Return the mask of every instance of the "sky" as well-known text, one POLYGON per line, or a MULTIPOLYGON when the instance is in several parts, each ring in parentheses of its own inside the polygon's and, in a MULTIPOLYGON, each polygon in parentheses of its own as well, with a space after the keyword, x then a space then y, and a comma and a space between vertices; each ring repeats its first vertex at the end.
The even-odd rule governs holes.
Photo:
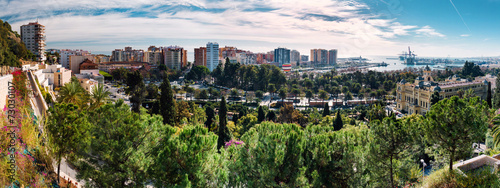
POLYGON ((82 49, 97 53, 110 54, 112 50, 131 46, 135 49, 147 49, 149 45, 162 46, 179 45, 189 51, 188 60, 193 60, 193 48, 205 46, 207 42, 218 42, 220 46, 234 46, 240 49, 256 52, 267 52, 279 47, 284 47, 297 50, 303 55, 309 55, 312 48, 337 49, 339 57, 347 57, 376 55, 395 56, 410 47, 420 57, 463 57, 500 56, 500 50, 500 0, 318 0, 144 0, 0 0, 0 19, 9 22, 14 30, 19 31, 20 26, 37 20, 46 27, 46 48, 63 49, 82 49))

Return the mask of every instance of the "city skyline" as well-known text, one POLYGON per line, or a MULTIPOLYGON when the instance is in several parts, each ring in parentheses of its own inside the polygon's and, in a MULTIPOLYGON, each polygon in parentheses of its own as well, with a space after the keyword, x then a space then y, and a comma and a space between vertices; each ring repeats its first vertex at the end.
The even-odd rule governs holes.
POLYGON ((307 54, 311 48, 338 49, 338 57, 345 57, 375 55, 386 55, 395 56, 410 46, 418 55, 428 57, 467 57, 500 56, 499 39, 495 37, 495 31, 499 29, 494 18, 500 17, 494 9, 500 5, 500 1, 491 0, 479 2, 432 1, 428 0, 420 1, 341 1, 337 0, 297 1, 282 2, 278 1, 214 1, 192 0, 169 2, 171 1, 69 1, 1 1, 0 6, 8 8, 0 14, 0 18, 12 24, 13 30, 19 31, 20 26, 37 20, 46 27, 47 49, 83 49, 95 52, 108 52, 131 45, 134 49, 146 49, 151 45, 162 46, 179 45, 188 50, 189 61, 193 61, 193 49, 205 46, 208 41, 218 42, 220 46, 233 46, 254 52, 268 52, 280 47, 297 50, 302 54, 307 54))

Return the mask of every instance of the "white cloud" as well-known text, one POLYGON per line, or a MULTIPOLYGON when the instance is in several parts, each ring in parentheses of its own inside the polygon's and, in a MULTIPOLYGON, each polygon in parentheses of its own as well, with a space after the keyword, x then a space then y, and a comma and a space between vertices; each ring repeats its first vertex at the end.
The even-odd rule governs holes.
POLYGON ((364 4, 353 1, 333 0, 259 0, 237 1, 186 0, 172 1, 146 0, 112 0, 104 1, 92 0, 88 1, 76 0, 50 0, 41 2, 36 0, 26 0, 22 1, 0 1, 0 7, 8 7, 6 11, 0 12, 0 17, 16 15, 18 20, 23 20, 12 24, 15 29, 36 17, 40 17, 40 22, 46 26, 48 48, 65 48, 69 46, 80 46, 85 49, 91 46, 96 48, 110 50, 121 47, 116 45, 127 43, 133 45, 139 41, 149 39, 159 42, 155 45, 172 45, 168 40, 175 39, 200 41, 196 44, 188 43, 179 43, 192 52, 192 48, 202 46, 208 41, 218 40, 235 41, 235 43, 222 45, 232 45, 257 52, 269 51, 278 46, 282 46, 296 49, 307 54, 311 48, 338 48, 340 56, 357 56, 363 54, 387 53, 388 49, 398 53, 401 47, 393 39, 402 36, 408 36, 414 32, 422 36, 433 37, 446 37, 429 26, 421 27, 403 24, 393 19, 381 19, 364 4), (145 11, 156 16, 156 18, 140 17, 130 17, 131 11, 145 11), (181 5, 189 7, 176 9, 175 13, 162 10, 163 5, 181 5), (115 8, 131 9, 123 12, 111 11, 115 8), (268 8, 270 11, 258 11, 257 8, 268 8), (207 11, 211 9, 221 9, 224 11, 207 11), (94 14, 95 11, 101 11, 101 14, 94 14), (62 11, 67 13, 61 14, 55 14, 62 11), (201 10, 192 10, 193 7, 201 10), (81 13, 90 13, 85 15, 81 13), (246 46, 237 46, 241 44, 246 46))
POLYGON ((471 35, 467 34, 463 34, 459 36, 463 37, 469 37, 471 35))
POLYGON ((438 32, 434 29, 428 25, 427 25, 423 27, 422 28, 415 31, 418 34, 426 36, 430 36, 445 37, 445 35, 438 32))

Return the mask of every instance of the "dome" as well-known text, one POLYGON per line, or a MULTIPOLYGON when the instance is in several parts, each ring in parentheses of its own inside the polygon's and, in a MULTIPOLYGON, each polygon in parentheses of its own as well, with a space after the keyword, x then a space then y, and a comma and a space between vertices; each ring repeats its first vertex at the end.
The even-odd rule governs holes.
POLYGON ((442 89, 438 86, 434 87, 433 91, 435 91, 440 92, 441 90, 442 89))
POLYGON ((430 67, 427 65, 424 70, 427 71, 431 71, 430 67))
POLYGON ((407 81, 403 78, 400 82, 401 84, 405 84, 406 82, 407 81))

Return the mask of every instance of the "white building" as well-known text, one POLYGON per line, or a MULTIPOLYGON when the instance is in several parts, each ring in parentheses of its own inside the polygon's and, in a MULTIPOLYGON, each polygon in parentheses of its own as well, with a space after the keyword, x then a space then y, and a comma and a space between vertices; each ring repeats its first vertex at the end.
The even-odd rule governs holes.
POLYGON ((26 25, 22 25, 20 28, 21 32, 21 39, 24 44, 25 44, 26 48, 36 55, 37 61, 42 62, 46 61, 45 50, 45 46, 46 46, 45 42, 46 38, 45 33, 45 26, 42 25, 37 22, 32 22, 26 25))
POLYGON ((212 71, 217 68, 217 67, 219 63, 219 44, 215 42, 208 42, 206 48, 206 52, 207 68, 211 71, 212 71))
POLYGON ((74 55, 79 56, 89 56, 92 54, 88 51, 86 51, 79 49, 81 50, 76 50, 64 49, 60 51, 60 63, 64 68, 69 69, 70 69, 70 64, 69 66, 70 61, 70 57, 74 55))

